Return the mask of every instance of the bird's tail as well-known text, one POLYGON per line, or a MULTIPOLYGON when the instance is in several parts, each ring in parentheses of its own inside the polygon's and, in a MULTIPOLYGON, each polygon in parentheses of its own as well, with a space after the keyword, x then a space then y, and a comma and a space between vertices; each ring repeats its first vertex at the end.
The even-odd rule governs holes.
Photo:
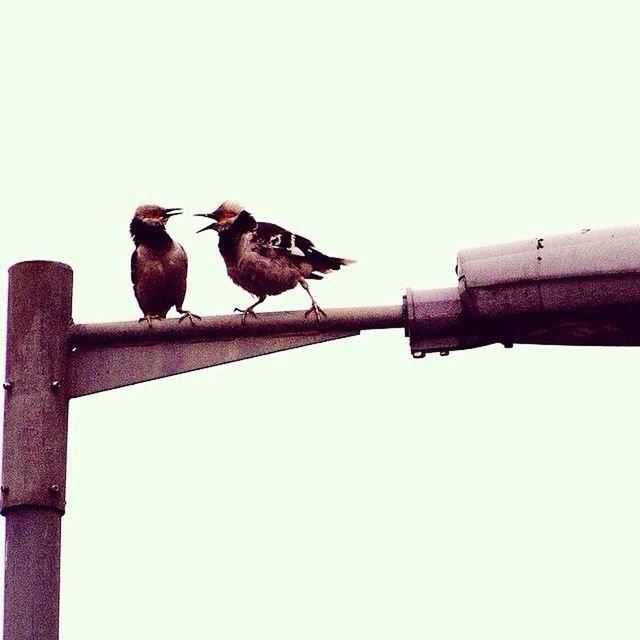
POLYGON ((333 257, 328 256, 314 249, 312 255, 311 253, 313 270, 318 271, 322 273, 326 273, 330 271, 338 270, 343 266, 349 265, 355 262, 355 260, 333 257))

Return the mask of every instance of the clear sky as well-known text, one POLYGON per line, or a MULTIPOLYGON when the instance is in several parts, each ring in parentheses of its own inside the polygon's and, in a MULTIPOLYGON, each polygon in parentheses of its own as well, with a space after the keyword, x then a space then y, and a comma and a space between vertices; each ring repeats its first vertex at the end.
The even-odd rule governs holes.
MULTIPOLYGON (((63 523, 62 636, 64 640, 129 638, 278 639, 626 639, 640 636, 638 487, 637 350, 499 346, 413 361, 401 330, 388 330, 75 400, 71 402, 67 510, 63 523)), ((75 272, 74 318, 77 323, 139 318, 129 279, 129 220, 136 205, 150 202, 201 213, 232 197, 262 218, 312 238, 320 250, 359 261, 311 287, 323 307, 399 304, 405 288, 455 286, 455 254, 460 248, 638 221, 640 141, 638 75, 640 11, 634 1, 453 2, 67 2, 7 4, 0 29, 4 97, 0 106, 3 224, 0 253, 4 266, 33 257, 67 262, 75 272)), ((251 299, 227 279, 212 234, 194 235, 201 221, 186 215, 170 221, 169 229, 191 258, 186 307, 200 314, 224 314, 251 299)), ((264 311, 308 307, 302 289, 266 301, 264 311)))

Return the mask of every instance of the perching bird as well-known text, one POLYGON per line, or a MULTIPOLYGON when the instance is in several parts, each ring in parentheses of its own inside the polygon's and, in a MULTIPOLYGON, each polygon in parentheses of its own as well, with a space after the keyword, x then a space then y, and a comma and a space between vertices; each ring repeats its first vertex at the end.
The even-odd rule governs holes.
POLYGON ((253 216, 240 205, 226 200, 212 213, 196 215, 213 219, 213 223, 197 232, 212 229, 219 233, 219 249, 225 263, 228 275, 233 282, 258 298, 257 302, 245 309, 233 309, 243 314, 243 322, 248 314, 257 317, 253 309, 265 300, 267 295, 277 295, 300 284, 311 298, 312 305, 305 315, 314 312, 319 322, 319 314, 326 315, 313 298, 305 279, 323 279, 321 273, 327 273, 354 262, 347 259, 330 257, 318 251, 308 239, 292 233, 277 225, 266 222, 256 222, 253 216))
POLYGON ((165 208, 155 205, 141 205, 136 210, 130 225, 130 233, 136 247, 131 257, 131 277, 135 296, 144 315, 139 321, 147 320, 151 326, 151 319, 164 319, 173 305, 179 314, 183 314, 180 321, 188 317, 193 324, 193 318, 201 317, 182 308, 186 290, 188 261, 186 253, 180 244, 172 240, 164 227, 170 217, 183 213, 181 208, 165 208))

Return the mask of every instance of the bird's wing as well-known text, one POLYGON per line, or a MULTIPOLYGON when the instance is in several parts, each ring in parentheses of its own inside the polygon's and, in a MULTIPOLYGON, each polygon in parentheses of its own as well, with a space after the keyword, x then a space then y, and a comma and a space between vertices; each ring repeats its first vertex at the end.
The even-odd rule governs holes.
POLYGON ((184 248, 176 241, 174 249, 170 256, 171 278, 174 289, 175 303, 177 309, 181 308, 186 294, 188 263, 188 258, 184 248))
POLYGON ((313 243, 305 237, 292 233, 277 225, 265 222, 259 222, 254 231, 254 238, 259 249, 267 250, 271 250, 288 255, 289 257, 306 258, 313 256, 315 249, 313 243))
POLYGON ((176 243, 184 259, 183 262, 185 273, 185 279, 188 267, 188 257, 186 252, 181 244, 177 243, 176 243))
POLYGON ((134 285, 136 284, 138 277, 138 264, 137 249, 131 254, 131 280, 134 285))

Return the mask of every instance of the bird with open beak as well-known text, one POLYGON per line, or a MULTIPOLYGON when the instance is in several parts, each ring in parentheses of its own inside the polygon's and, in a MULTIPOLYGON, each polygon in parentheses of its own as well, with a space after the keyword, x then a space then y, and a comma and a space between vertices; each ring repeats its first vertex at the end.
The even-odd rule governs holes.
POLYGON ((258 221, 239 204, 226 201, 211 213, 194 215, 210 218, 212 222, 197 233, 210 229, 217 231, 219 235, 218 246, 229 276, 233 282, 258 298, 256 302, 245 309, 234 309, 243 314, 243 323, 248 314, 257 317, 253 309, 269 296, 277 295, 293 288, 300 284, 311 298, 312 306, 305 314, 314 313, 318 322, 321 315, 327 316, 313 298, 306 279, 322 279, 322 275, 354 262, 348 259, 327 256, 316 249, 311 241, 272 223, 258 221))
POLYGON ((192 323, 201 317, 182 308, 186 292, 188 263, 187 255, 182 246, 173 240, 167 232, 165 227, 168 220, 173 216, 183 213, 182 208, 168 208, 147 204, 138 207, 130 224, 130 233, 136 248, 131 257, 131 277, 135 296, 144 315, 139 321, 147 320, 150 326, 153 319, 164 319, 171 307, 175 306, 178 313, 182 314, 180 321, 188 317, 192 323))

